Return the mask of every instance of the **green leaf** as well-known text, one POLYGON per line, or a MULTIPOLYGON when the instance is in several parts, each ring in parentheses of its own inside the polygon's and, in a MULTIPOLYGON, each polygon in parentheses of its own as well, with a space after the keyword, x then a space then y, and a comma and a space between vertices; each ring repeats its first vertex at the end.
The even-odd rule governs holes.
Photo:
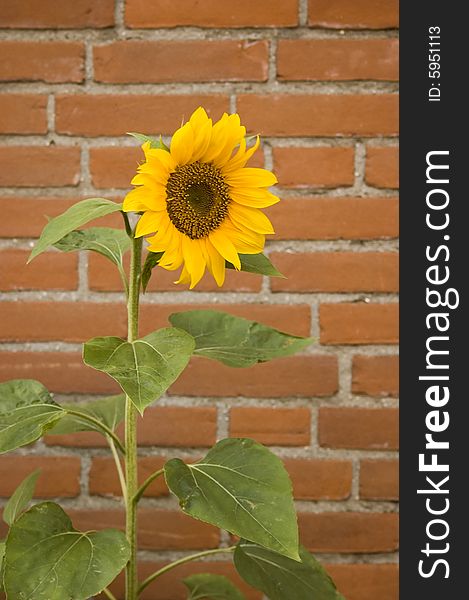
POLYGON ((188 332, 196 340, 196 347, 195 354, 217 360, 230 367, 248 367, 260 362, 264 362, 275 358, 293 355, 312 343, 312 338, 303 338, 286 334, 267 326, 222 312, 207 310, 193 310, 173 314, 168 318, 172 325, 188 332))
POLYGON ((152 253, 154 252, 148 252, 142 271, 141 279, 142 283, 142 288, 144 292, 146 291, 149 281, 151 277, 153 268, 158 264, 160 260, 164 253, 162 252, 152 253))
MULTIPOLYGON (((124 419, 125 413, 125 394, 120 394, 84 403, 73 403, 61 405, 65 412, 69 409, 90 415, 105 425, 112 430, 115 430, 118 424, 124 419)), ((47 433, 50 434, 67 434, 84 431, 95 431, 102 432, 102 429, 92 423, 72 414, 65 414, 63 418, 47 433)))
POLYGON ((234 556, 235 567, 242 578, 250 585, 266 594, 270 600, 328 600, 343 600, 330 577, 318 561, 303 548, 300 548, 301 562, 297 562, 270 550, 248 541, 242 540, 238 543, 234 556))
POLYGON ((65 236, 79 227, 93 220, 113 213, 122 210, 122 205, 103 198, 90 198, 77 203, 72 206, 62 214, 50 220, 44 228, 39 239, 32 251, 28 260, 28 264, 34 258, 43 252, 49 247, 53 245, 65 236))
POLYGON ((5 553, 5 548, 6 546, 5 541, 0 541, 0 591, 3 591, 3 561, 5 553))
POLYGON ((92 339, 84 345, 84 363, 107 374, 118 382, 122 389, 130 398, 141 414, 147 406, 160 397, 178 377, 187 365, 194 349, 194 339, 185 332, 174 328, 167 328, 151 333, 143 338, 131 343, 116 337, 100 337, 92 339))
POLYGON ((116 265, 121 267, 123 263, 123 256, 129 249, 131 245, 131 241, 124 230, 101 227, 97 227, 84 230, 72 231, 53 245, 61 251, 68 252, 82 250, 89 250, 94 251, 104 256, 110 260, 116 265))
POLYGON ((220 575, 206 574, 197 574, 187 577, 183 581, 190 593, 187 600, 245 600, 244 594, 226 577, 220 575))
POLYGON ((11 528, 7 538, 4 582, 8 600, 86 600, 96 594, 113 581, 129 560, 129 546, 124 534, 120 531, 109 529, 97 532, 79 532, 74 529, 68 516, 57 504, 46 502, 34 506, 20 517, 11 528))
POLYGON ((36 441, 64 415, 63 409, 53 401, 49 393, 41 383, 33 380, 12 380, 0 385, 0 453, 4 453, 36 441))
POLYGON ((163 149, 169 152, 170 148, 164 143, 161 135, 157 138, 143 134, 134 132, 128 132, 128 135, 132 136, 136 139, 142 144, 146 142, 150 142, 150 147, 157 149, 163 149))
POLYGON ((25 478, 15 491, 8 501, 4 508, 3 517, 4 522, 11 526, 27 506, 33 497, 36 482, 41 470, 37 469, 25 478))
POLYGON ((295 511, 293 503, 291 482, 282 462, 265 447, 252 440, 231 438, 218 442, 199 463, 186 464, 179 459, 172 459, 165 464, 165 476, 169 488, 179 499, 182 510, 190 516, 212 524, 239 536, 253 541, 294 559, 298 559, 298 531, 295 511))
MULTIPOLYGON (((259 254, 239 254, 241 265, 241 271, 264 275, 272 277, 276 277, 285 278, 285 276, 279 271, 276 268, 271 262, 268 257, 261 253, 259 254)), ((235 269, 234 265, 226 260, 226 267, 230 269, 235 269)))

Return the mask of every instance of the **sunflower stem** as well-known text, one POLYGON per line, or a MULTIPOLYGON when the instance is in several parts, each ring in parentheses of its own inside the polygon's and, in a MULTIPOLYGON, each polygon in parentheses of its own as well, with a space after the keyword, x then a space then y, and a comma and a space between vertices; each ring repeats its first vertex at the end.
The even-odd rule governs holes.
MULTIPOLYGON (((127 499, 132 499, 136 494, 138 488, 137 465, 137 410, 130 398, 126 395, 125 441, 126 449, 125 469, 126 473, 127 499)), ((132 238, 132 242, 128 300, 127 304, 128 318, 128 341, 133 343, 138 337, 138 322, 142 248, 142 238, 132 238)), ((137 565, 137 504, 131 501, 126 501, 126 534, 130 547, 130 558, 126 568, 126 600, 136 600, 138 596, 137 565)))
POLYGON ((140 593, 157 578, 169 571, 181 565, 204 557, 222 553, 233 553, 236 547, 235 545, 227 548, 220 548, 199 552, 199 553, 187 556, 165 566, 155 572, 142 582, 138 591, 140 593))

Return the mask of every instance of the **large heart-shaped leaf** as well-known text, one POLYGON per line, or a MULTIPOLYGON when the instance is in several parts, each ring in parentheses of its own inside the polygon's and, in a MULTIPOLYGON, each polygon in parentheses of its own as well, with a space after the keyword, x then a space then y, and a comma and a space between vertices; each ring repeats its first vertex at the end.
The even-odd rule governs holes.
POLYGON ((8 600, 87 600, 104 589, 116 577, 126 564, 129 558, 129 546, 124 534, 120 531, 109 529, 97 532, 79 532, 74 529, 68 516, 57 504, 46 502, 34 506, 20 517, 10 529, 6 543, 4 584, 8 600))
POLYGON ((188 333, 174 328, 166 328, 152 333, 131 343, 116 337, 100 337, 92 339, 84 345, 84 363, 107 374, 117 381, 123 390, 141 413, 150 404, 161 396, 177 378, 186 366, 194 349, 194 340, 188 333))
POLYGON ((123 266, 123 255, 130 249, 131 243, 130 239, 124 230, 102 227, 96 227, 84 230, 72 231, 53 245, 63 252, 68 252, 82 250, 87 250, 94 251, 104 256, 119 267, 123 266))
POLYGON ((195 354, 217 360, 230 367, 248 367, 259 362, 264 362, 275 358, 289 356, 301 350, 312 343, 312 338, 303 338, 287 334, 259 323, 225 313, 211 310, 194 310, 172 314, 169 318, 172 325, 188 332, 195 339, 196 345, 195 354))
POLYGON ((231 438, 218 442, 199 463, 186 464, 179 459, 172 459, 165 464, 165 476, 169 488, 179 499, 182 510, 189 515, 222 528, 234 534, 256 542, 294 559, 298 559, 298 529, 290 479, 280 459, 262 445, 252 440, 231 438))
POLYGON ((8 501, 4 508, 3 517, 4 522, 11 526, 27 506, 33 497, 36 481, 40 474, 40 470, 38 469, 33 472, 25 478, 17 488, 8 501))
POLYGON ((201 573, 187 577, 183 581, 189 591, 189 595, 187 600, 245 600, 244 594, 226 577, 219 575, 201 573))
POLYGON ((261 546, 241 539, 234 553, 234 560, 236 568, 241 577, 250 585, 262 591, 272 600, 344 600, 337 590, 331 578, 317 560, 303 548, 300 548, 301 562, 297 562, 261 546))
POLYGON ((64 415, 63 409, 53 401, 49 393, 41 383, 33 380, 11 380, 0 385, 0 453, 4 453, 36 441, 64 415))
MULTIPOLYGON (((119 423, 124 420, 125 412, 125 394, 121 394, 83 403, 73 403, 60 405, 66 413, 70 409, 90 416, 102 423, 110 429, 114 431, 119 423)), ((102 431, 98 426, 91 422, 81 418, 75 414, 65 414, 61 420, 47 433, 50 434, 67 434, 84 431, 102 431)))
POLYGON ((122 205, 103 198, 91 198, 77 203, 72 206, 62 214, 50 220, 44 228, 39 239, 33 249, 28 260, 29 262, 72 231, 93 220, 113 213, 122 210, 122 205))
MULTIPOLYGON (((257 254, 239 254, 241 265, 241 271, 273 277, 286 278, 280 271, 278 271, 267 256, 261 253, 257 254)), ((226 268, 235 269, 234 265, 226 260, 226 268)))

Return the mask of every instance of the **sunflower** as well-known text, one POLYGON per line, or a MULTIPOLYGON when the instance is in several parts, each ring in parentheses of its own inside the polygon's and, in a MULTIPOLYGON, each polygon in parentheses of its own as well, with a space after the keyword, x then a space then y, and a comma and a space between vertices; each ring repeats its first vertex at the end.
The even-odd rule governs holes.
POLYGON ((135 236, 152 236, 148 238, 150 252, 164 252, 158 265, 168 270, 182 269, 178 283, 190 284, 191 289, 199 282, 207 267, 218 285, 222 287, 225 277, 225 261, 231 263, 237 270, 241 269, 239 254, 257 254, 262 252, 266 235, 274 233, 271 223, 260 209, 275 204, 279 199, 267 190, 278 181, 274 174, 264 169, 244 166, 261 144, 258 135, 253 147, 247 148, 245 127, 241 125, 238 114, 224 114, 214 125, 203 108, 199 107, 185 124, 173 134, 169 150, 151 147, 151 142, 145 142, 142 147, 146 158, 131 183, 136 186, 124 199, 123 210, 143 213, 137 224, 135 236))

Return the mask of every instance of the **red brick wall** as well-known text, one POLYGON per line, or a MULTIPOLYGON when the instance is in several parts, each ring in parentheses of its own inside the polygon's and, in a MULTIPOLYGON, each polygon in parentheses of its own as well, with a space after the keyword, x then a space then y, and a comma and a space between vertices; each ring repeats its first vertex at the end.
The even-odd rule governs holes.
MULTIPOLYGON (((125 318, 118 277, 100 256, 48 253, 26 268, 28 251, 45 223, 44 215, 54 216, 78 199, 95 195, 121 199, 142 153, 125 131, 168 134, 201 103, 216 118, 224 111, 237 110, 250 131, 263 134, 263 153, 256 163, 276 170, 282 202, 268 210, 278 233, 266 250, 289 279, 264 281, 249 274, 231 274, 220 292, 208 278, 191 294, 172 285, 172 273, 156 272, 142 309, 142 332, 164 326, 168 314, 186 304, 208 306, 217 303, 233 313, 254 318, 296 334, 317 336, 318 343, 302 355, 239 371, 196 359, 157 407, 148 410, 140 429, 142 477, 171 455, 200 456, 218 437, 251 436, 273 448, 285 461, 293 479, 303 543, 325 561, 348 600, 396 600, 397 498, 397 210, 397 0, 48 0, 14 0, 0 4, 0 134, 0 267, 1 271, 0 378, 39 378, 61 399, 82 399, 116 390, 111 381, 80 364, 80 343, 95 335, 125 335, 125 318)), ((99 437, 85 434, 50 438, 21 453, 0 458, 0 496, 5 498, 28 472, 41 465, 43 471, 37 495, 64 499, 78 526, 122 525, 122 510, 115 497, 120 492, 110 458, 99 437)), ((141 508, 141 543, 146 561, 162 562, 167 553, 217 546, 221 536, 215 529, 181 516, 161 483, 150 488, 141 508)), ((149 600, 178 600, 184 596, 174 579, 190 567, 162 579, 162 590, 143 594, 149 600)), ((213 569, 223 573, 229 568, 218 561, 213 569)), ((106 222, 121 225, 116 217, 106 222)))

